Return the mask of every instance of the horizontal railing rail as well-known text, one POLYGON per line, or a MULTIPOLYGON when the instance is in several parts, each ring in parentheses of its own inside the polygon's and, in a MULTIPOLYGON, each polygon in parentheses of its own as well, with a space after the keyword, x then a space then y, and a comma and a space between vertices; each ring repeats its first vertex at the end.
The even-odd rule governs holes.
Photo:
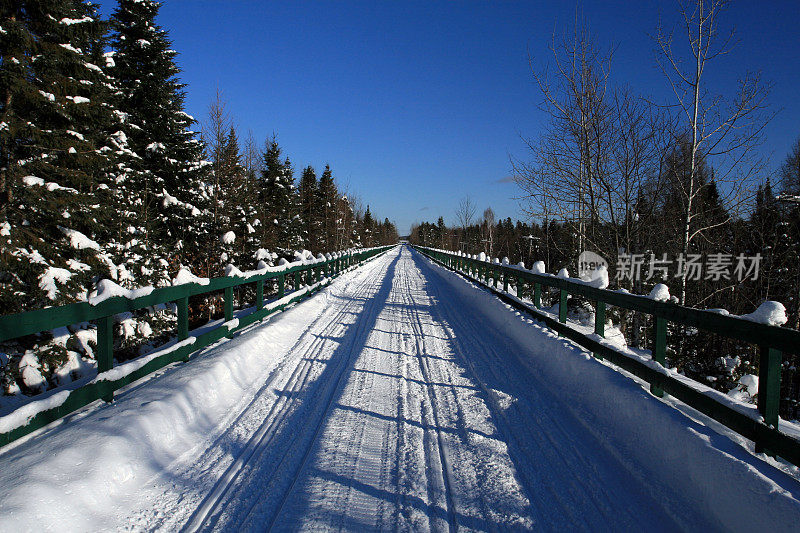
POLYGON ((467 277, 485 284, 506 302, 533 315, 559 333, 594 353, 595 357, 606 359, 649 383, 653 394, 660 397, 667 393, 754 442, 757 451, 780 456, 800 467, 800 441, 778 430, 782 353, 800 351, 800 331, 761 323, 709 310, 702 310, 619 291, 597 288, 579 281, 530 271, 517 266, 492 263, 446 251, 418 246, 413 247, 434 261, 467 277), (756 345, 759 349, 759 381, 757 397, 757 407, 762 419, 757 419, 718 401, 713 397, 666 372, 667 323, 683 325, 756 345), (580 295, 593 302, 595 311, 594 334, 605 337, 606 306, 610 305, 653 316, 651 355, 656 367, 628 355, 591 336, 567 325, 567 300, 569 295, 580 295), (559 290, 559 311, 557 320, 542 311, 542 287, 559 290), (525 283, 529 286, 528 291, 533 307, 522 302, 525 283), (508 291, 510 284, 517 288, 516 299, 508 291))
POLYGON ((82 302, 4 316, 0 316, 0 343, 84 322, 94 322, 97 327, 97 345, 95 351, 98 375, 93 379, 79 381, 72 387, 46 392, 0 418, 0 447, 5 445, 46 425, 98 399, 112 402, 114 391, 174 362, 188 359, 193 353, 310 295, 324 285, 323 281, 332 279, 351 267, 382 254, 395 245, 351 251, 334 255, 329 259, 271 268, 266 272, 244 273, 240 276, 221 277, 169 287, 154 289, 148 294, 134 298, 115 296, 96 304, 82 302), (177 309, 176 343, 114 367, 114 317, 118 314, 156 306, 162 304, 175 304, 177 309), (188 335, 189 297, 213 293, 223 290, 224 323, 193 338, 188 335), (254 285, 256 301, 251 313, 234 317, 233 288, 254 285), (267 280, 277 280, 277 297, 265 302, 264 285, 267 280), (293 277, 293 291, 286 292, 287 276, 293 277), (9 417, 22 420, 19 425, 9 417))

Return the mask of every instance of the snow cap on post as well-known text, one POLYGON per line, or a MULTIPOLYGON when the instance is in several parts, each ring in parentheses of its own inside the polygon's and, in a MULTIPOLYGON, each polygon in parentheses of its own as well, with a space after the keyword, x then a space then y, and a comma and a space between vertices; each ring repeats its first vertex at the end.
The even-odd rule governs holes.
POLYGON ((667 301, 670 299, 670 295, 668 287, 662 283, 657 283, 649 293, 648 298, 657 301, 667 301))
POLYGON ((786 309, 782 303, 768 300, 763 302, 754 312, 745 315, 741 315, 741 318, 763 324, 774 326, 781 326, 787 322, 786 309))

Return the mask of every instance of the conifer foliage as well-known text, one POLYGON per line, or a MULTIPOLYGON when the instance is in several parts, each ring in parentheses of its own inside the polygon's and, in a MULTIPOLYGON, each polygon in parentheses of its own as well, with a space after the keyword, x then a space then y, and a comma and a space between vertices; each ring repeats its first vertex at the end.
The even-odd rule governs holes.
MULTIPOLYGON (((223 276, 231 264, 244 271, 283 258, 292 259, 301 247, 320 253, 363 244, 358 204, 339 193, 329 166, 318 183, 312 167, 306 167, 297 190, 292 166, 273 135, 260 155, 251 134, 240 148, 239 136, 218 95, 214 125, 200 140, 192 129, 196 121, 184 110, 185 91, 167 31, 156 23, 160 3, 152 0, 120 0, 109 21, 102 21, 95 5, 83 0, 22 0, 0 3, 0 315, 85 300, 110 281, 127 288, 169 285, 182 267, 202 276, 223 276)), ((32 394, 70 382, 94 370, 95 327, 86 322, 0 346, 0 407, 20 404, 19 393, 32 394)), ((168 307, 161 307, 115 316, 115 357, 120 360, 143 354, 174 336, 175 314, 168 307)), ((210 298, 190 304, 191 323, 221 314, 221 307, 210 298)), ((396 241, 396 231, 384 235, 386 243, 396 241)), ((248 294, 237 294, 244 304, 248 294)))
POLYGON ((83 296, 92 275, 108 275, 107 258, 110 172, 117 152, 125 149, 124 138, 111 133, 120 125, 108 100, 112 84, 101 68, 104 27, 92 5, 76 2, 54 1, 3 3, 0 76, 0 235, 3 239, 0 254, 0 304, 5 312, 72 301, 83 296))
MULTIPOLYGON (((118 85, 118 107, 125 118, 123 131, 128 140, 132 153, 124 174, 119 177, 120 191, 134 211, 128 215, 133 219, 129 231, 150 251, 145 257, 156 259, 173 258, 171 262, 193 263, 204 252, 203 243, 198 241, 198 236, 209 230, 209 222, 202 145, 191 129, 195 120, 184 111, 185 87, 178 79, 179 70, 175 63, 177 52, 173 50, 166 31, 154 22, 161 4, 151 0, 121 0, 111 18, 113 55, 109 71, 118 85)), ((161 277, 166 279, 166 270, 161 277)))

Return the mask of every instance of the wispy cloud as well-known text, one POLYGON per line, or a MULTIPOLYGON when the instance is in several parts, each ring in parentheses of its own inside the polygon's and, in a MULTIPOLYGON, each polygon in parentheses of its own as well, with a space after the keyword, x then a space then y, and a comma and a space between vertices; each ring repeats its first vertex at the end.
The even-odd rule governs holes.
POLYGON ((495 180, 496 183, 514 183, 515 181, 513 176, 509 175, 495 180))
POLYGON ((419 209, 419 211, 426 211, 430 209, 430 207, 428 206, 424 206, 419 209))

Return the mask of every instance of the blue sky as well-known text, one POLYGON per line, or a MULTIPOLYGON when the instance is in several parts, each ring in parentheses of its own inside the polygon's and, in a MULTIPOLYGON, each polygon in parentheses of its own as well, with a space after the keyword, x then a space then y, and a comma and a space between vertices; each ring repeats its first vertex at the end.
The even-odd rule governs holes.
MULTIPOLYGON (((187 89, 187 112, 201 120, 219 87, 243 135, 251 129, 259 143, 274 132, 298 171, 309 163, 319 170, 329 162, 339 183, 360 196, 376 215, 394 220, 403 235, 414 221, 434 220, 440 215, 452 223, 459 199, 469 194, 481 210, 491 205, 498 217, 520 218, 516 186, 509 182, 509 155, 525 156, 525 147, 518 136, 535 137, 546 119, 537 108, 540 99, 528 68, 529 51, 538 66, 545 63, 552 30, 563 31, 575 17, 575 2, 537 2, 271 2, 174 0, 163 2, 158 22, 170 32, 187 89)), ((796 99, 800 83, 800 32, 795 31, 800 15, 800 1, 738 1, 728 9, 722 22, 725 27, 735 26, 740 42, 733 54, 718 62, 708 74, 722 87, 747 70, 759 70, 774 84, 770 102, 780 112, 767 128, 764 152, 772 156, 771 168, 777 168, 800 133, 800 105, 796 99)), ((617 46, 612 78, 658 100, 669 96, 665 79, 655 67, 652 38, 660 15, 668 26, 676 20, 676 1, 636 1, 584 2, 581 7, 601 46, 617 46)), ((116 2, 102 1, 104 15, 110 14, 116 2)))

